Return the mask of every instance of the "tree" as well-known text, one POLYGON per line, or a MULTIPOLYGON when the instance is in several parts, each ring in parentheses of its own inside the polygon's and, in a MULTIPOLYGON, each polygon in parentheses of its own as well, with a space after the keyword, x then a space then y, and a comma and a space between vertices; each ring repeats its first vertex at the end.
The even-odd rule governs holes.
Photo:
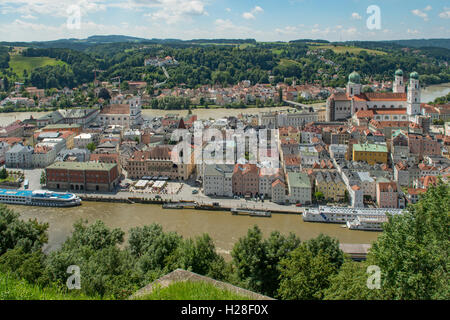
POLYGON ((265 257, 265 252, 264 245, 262 241, 262 233, 258 226, 256 225, 249 229, 246 236, 242 238, 240 238, 233 248, 231 254, 236 271, 237 278, 249 289, 257 291, 261 288, 262 282, 263 269, 265 269, 264 263, 265 257))
MULTIPOLYGON (((180 268, 204 275, 208 275, 211 273, 218 273, 213 270, 213 264, 219 264, 223 266, 225 263, 224 258, 217 254, 212 238, 208 234, 204 234, 193 239, 195 240, 189 239, 183 240, 168 260, 169 269, 173 269, 180 268)), ((220 273, 219 278, 223 279, 226 276, 220 273)))
POLYGON ((120 85, 120 89, 123 91, 125 91, 129 90, 129 85, 128 81, 123 81, 120 85))
POLYGON ((175 251, 181 243, 181 236, 174 232, 163 232, 161 225, 157 224, 151 224, 153 225, 140 227, 132 228, 129 233, 128 247, 132 255, 138 259, 138 267, 144 274, 150 271, 160 271, 165 270, 166 265, 169 258, 175 251))
POLYGON ((326 255, 329 261, 333 266, 336 272, 340 268, 344 261, 344 255, 343 251, 339 247, 339 242, 338 240, 327 235, 321 234, 315 238, 309 239, 311 240, 306 241, 306 245, 311 252, 315 255, 322 253, 326 255))
POLYGON ((23 248, 24 252, 32 252, 41 250, 42 246, 48 241, 47 234, 48 224, 46 223, 42 224, 37 222, 37 220, 30 220, 26 222, 19 219, 19 215, 2 204, 0 204, 0 256, 8 250, 19 246, 23 248))
POLYGON ((356 262, 348 260, 342 266, 340 272, 330 277, 330 286, 324 291, 324 300, 366 300, 381 299, 380 290, 374 289, 368 289, 367 282, 369 275, 366 268, 370 265, 366 262, 356 262))
POLYGON ((322 192, 318 191, 314 193, 314 195, 317 201, 319 201, 319 202, 323 200, 324 198, 324 194, 322 192))
POLYGON ((3 167, 1 171, 0 169, 0 179, 6 179, 8 177, 8 173, 5 167, 3 167))
POLYGON ((261 292, 269 296, 273 297, 277 296, 277 292, 280 281, 280 269, 279 267, 280 261, 288 257, 290 253, 300 245, 300 239, 291 233, 287 236, 283 236, 277 231, 273 231, 265 242, 265 271, 263 275, 263 282, 261 292))
POLYGON ((127 250, 123 250, 118 247, 123 242, 124 232, 118 228, 114 229, 109 229, 102 221, 97 221, 90 225, 82 221, 78 221, 74 226, 74 230, 71 236, 65 241, 60 249, 49 254, 46 263, 46 274, 50 281, 62 284, 66 283, 67 275, 66 271, 68 266, 73 265, 79 266, 82 271, 82 283, 81 290, 90 295, 109 296, 119 298, 124 298, 128 296, 137 289, 140 278, 134 267, 135 261, 127 250))
POLYGON ((98 98, 100 98, 106 100, 110 100, 111 98, 111 97, 108 90, 105 88, 101 88, 98 94, 98 98))
POLYGON ((312 300, 323 299, 324 291, 329 285, 329 277, 333 274, 334 268, 326 255, 321 251, 316 255, 309 249, 306 243, 302 243, 299 247, 292 251, 289 257, 280 262, 281 273, 280 278, 280 286, 278 290, 278 294, 282 299, 291 300, 312 300))
POLYGON ((41 185, 45 185, 46 183, 46 172, 44 171, 42 171, 40 179, 40 183, 41 185))
POLYGON ((7 252, 0 256, 0 272, 5 273, 11 273, 19 278, 23 278, 30 283, 46 284, 48 279, 45 276, 45 256, 40 250, 32 252, 25 251, 23 247, 19 246, 9 250, 7 252))
POLYGON ((91 152, 93 152, 96 148, 96 147, 95 143, 91 142, 92 143, 87 144, 86 148, 91 152))
POLYGON ((450 261, 448 256, 449 248, 450 203, 449 186, 439 180, 437 186, 429 188, 416 205, 409 205, 404 215, 390 216, 388 222, 384 224, 384 231, 373 245, 368 256, 368 263, 379 266, 382 272, 381 281, 381 286, 384 298, 391 299, 450 299, 448 268, 450 261))
POLYGON ((299 246, 300 240, 292 233, 287 236, 283 236, 278 232, 272 232, 267 240, 262 240, 262 233, 258 226, 256 225, 249 229, 246 236, 239 239, 234 246, 231 254, 233 259, 233 264, 236 269, 236 275, 239 283, 248 289, 262 293, 271 296, 275 296, 278 287, 280 272, 278 268, 279 262, 288 256, 290 252, 299 246))

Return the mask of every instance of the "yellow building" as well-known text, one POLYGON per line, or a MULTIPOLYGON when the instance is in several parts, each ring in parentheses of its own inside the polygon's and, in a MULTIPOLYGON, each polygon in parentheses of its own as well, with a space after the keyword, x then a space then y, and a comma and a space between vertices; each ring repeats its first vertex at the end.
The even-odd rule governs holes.
POLYGON ((346 188, 345 184, 339 175, 336 172, 320 171, 316 173, 315 184, 316 182, 316 192, 320 192, 324 195, 324 199, 329 200, 333 200, 331 201, 338 202, 344 200, 346 188))
POLYGON ((387 146, 382 144, 373 144, 366 143, 362 144, 353 144, 353 161, 364 161, 371 165, 378 163, 387 163, 388 157, 388 153, 387 146))

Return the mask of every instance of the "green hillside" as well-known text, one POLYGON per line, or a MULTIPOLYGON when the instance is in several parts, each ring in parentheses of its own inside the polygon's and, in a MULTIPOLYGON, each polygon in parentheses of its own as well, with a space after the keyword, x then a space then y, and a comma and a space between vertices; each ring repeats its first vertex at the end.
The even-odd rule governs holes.
POLYGON ((32 70, 36 68, 45 66, 49 65, 51 66, 60 65, 64 65, 64 62, 53 58, 45 57, 27 57, 17 54, 13 54, 10 59, 9 66, 18 77, 22 79, 24 70, 30 75, 32 70))
POLYGON ((347 52, 350 53, 357 54, 361 52, 361 51, 365 51, 370 54, 381 55, 386 55, 387 53, 382 51, 369 49, 362 48, 358 47, 350 46, 330 45, 326 44, 325 45, 321 44, 313 44, 315 45, 310 45, 309 48, 313 50, 320 49, 325 49, 323 50, 329 49, 338 54, 342 54, 347 52))

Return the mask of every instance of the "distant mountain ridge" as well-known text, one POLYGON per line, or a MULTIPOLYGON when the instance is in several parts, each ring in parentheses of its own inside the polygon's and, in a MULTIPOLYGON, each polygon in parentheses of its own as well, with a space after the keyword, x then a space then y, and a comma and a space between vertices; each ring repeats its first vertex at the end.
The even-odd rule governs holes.
MULTIPOLYGON (((255 39, 193 39, 189 40, 173 39, 161 39, 155 38, 149 39, 137 37, 121 35, 94 35, 84 39, 79 39, 71 38, 46 41, 18 42, 0 42, 0 45, 33 46, 45 48, 54 47, 79 47, 78 50, 92 45, 112 43, 131 42, 144 43, 170 44, 168 43, 191 44, 199 43, 208 44, 208 43, 215 44, 219 43, 224 44, 258 43, 255 39)), ((393 43, 401 46, 414 47, 437 47, 450 49, 450 39, 440 38, 435 39, 413 39, 395 40, 369 41, 375 43, 393 43)), ((326 40, 316 39, 318 40, 308 39, 299 39, 288 41, 288 43, 304 43, 309 42, 350 44, 364 41, 347 41, 333 42, 326 40)))

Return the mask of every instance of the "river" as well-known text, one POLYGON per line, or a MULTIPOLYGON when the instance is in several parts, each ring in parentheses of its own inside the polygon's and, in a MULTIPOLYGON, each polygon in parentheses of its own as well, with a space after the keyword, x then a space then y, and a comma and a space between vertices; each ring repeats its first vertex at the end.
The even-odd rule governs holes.
POLYGON ((207 232, 214 240, 218 252, 229 258, 229 254, 234 244, 238 239, 246 234, 249 228, 256 224, 260 227, 266 237, 273 231, 278 230, 283 234, 294 233, 303 241, 317 236, 322 233, 335 237, 342 243, 371 243, 377 239, 379 232, 373 232, 349 230, 337 224, 311 223, 303 222, 301 215, 274 214, 269 218, 242 216, 236 216, 224 211, 209 211, 185 209, 180 210, 164 209, 159 205, 107 203, 84 202, 81 206, 70 208, 58 208, 15 206, 8 206, 20 214, 22 219, 26 220, 35 218, 40 222, 49 222, 49 241, 44 250, 50 251, 58 248, 71 233, 73 224, 79 219, 88 220, 89 224, 97 220, 102 220, 108 227, 119 228, 126 232, 133 227, 157 223, 163 226, 164 231, 175 231, 184 237, 193 237, 207 232))

